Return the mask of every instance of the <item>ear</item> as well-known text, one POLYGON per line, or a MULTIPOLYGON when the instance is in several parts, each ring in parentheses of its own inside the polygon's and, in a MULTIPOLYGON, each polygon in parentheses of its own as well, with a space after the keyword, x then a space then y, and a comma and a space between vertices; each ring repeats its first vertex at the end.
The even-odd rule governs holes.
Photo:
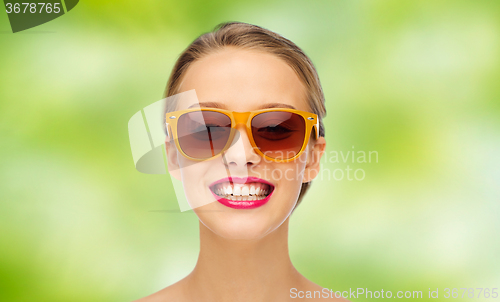
POLYGON ((175 142, 168 137, 170 136, 166 136, 165 143, 166 152, 167 158, 167 164, 168 170, 171 176, 178 180, 181 180, 181 177, 180 168, 177 155, 178 155, 178 151, 175 145, 175 142))
POLYGON ((305 183, 312 181, 319 173, 320 169, 320 161, 325 151, 326 145, 326 141, 324 137, 319 137, 313 142, 309 149, 308 154, 307 161, 304 173, 304 177, 302 182, 305 183))

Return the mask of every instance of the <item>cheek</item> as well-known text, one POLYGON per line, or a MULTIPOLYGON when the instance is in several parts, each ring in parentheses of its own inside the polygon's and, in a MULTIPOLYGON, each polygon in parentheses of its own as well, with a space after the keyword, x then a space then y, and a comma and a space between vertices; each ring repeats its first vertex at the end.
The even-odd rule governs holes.
POLYGON ((292 163, 279 163, 275 164, 271 167, 272 173, 271 171, 272 181, 278 184, 273 195, 272 199, 274 207, 279 207, 281 213, 285 214, 291 211, 295 205, 301 190, 305 167, 306 165, 305 158, 300 158, 292 163))
POLYGON ((306 156, 301 156, 296 160, 289 163, 278 163, 271 166, 270 172, 271 180, 276 182, 285 187, 289 187, 293 186, 300 185, 304 176, 304 173, 306 165, 306 156))
POLYGON ((183 158, 179 158, 179 166, 183 184, 186 187, 191 187, 197 185, 200 178, 196 176, 204 174, 204 170, 206 170, 205 166, 203 162, 196 162, 183 158))
POLYGON ((216 200, 211 195, 207 186, 205 183, 205 179, 212 169, 213 164, 209 161, 194 162, 184 158, 179 160, 180 171, 183 190, 190 208, 193 209, 213 202, 216 200))

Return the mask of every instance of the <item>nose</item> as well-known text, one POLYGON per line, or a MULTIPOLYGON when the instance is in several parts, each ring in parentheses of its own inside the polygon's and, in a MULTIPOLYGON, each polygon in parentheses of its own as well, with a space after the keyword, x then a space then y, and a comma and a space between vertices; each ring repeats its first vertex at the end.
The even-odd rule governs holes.
POLYGON ((244 126, 236 128, 238 129, 234 137, 230 147, 223 153, 223 159, 224 163, 229 170, 230 168, 231 174, 242 176, 246 175, 248 173, 248 169, 256 165, 261 162, 261 157, 255 152, 251 144, 245 128, 244 126))

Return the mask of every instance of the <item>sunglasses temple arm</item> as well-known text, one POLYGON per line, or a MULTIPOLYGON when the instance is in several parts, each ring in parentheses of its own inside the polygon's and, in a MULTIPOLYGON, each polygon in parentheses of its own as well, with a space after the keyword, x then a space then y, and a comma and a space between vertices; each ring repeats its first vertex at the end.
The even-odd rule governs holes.
POLYGON ((169 141, 171 137, 170 136, 169 125, 166 121, 165 126, 166 124, 166 132, 167 136, 169 139, 169 141))
POLYGON ((319 120, 318 118, 315 125, 316 135, 316 139, 319 138, 319 120))

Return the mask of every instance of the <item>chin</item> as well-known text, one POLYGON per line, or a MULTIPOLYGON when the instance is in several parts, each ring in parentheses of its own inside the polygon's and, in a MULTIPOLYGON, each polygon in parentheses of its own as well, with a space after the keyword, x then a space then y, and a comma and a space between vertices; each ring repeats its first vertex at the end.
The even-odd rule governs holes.
POLYGON ((259 215, 235 215, 232 213, 225 212, 217 217, 199 217, 201 222, 208 228, 217 235, 228 240, 257 240, 261 239, 279 227, 280 223, 275 221, 276 219, 269 221, 268 217, 255 217, 259 215))
POLYGON ((240 229, 242 228, 238 229, 236 229, 230 230, 226 229, 222 230, 218 230, 217 234, 225 239, 238 241, 239 240, 244 241, 248 241, 259 240, 263 238, 270 233, 269 230, 262 229, 248 228, 240 229))

